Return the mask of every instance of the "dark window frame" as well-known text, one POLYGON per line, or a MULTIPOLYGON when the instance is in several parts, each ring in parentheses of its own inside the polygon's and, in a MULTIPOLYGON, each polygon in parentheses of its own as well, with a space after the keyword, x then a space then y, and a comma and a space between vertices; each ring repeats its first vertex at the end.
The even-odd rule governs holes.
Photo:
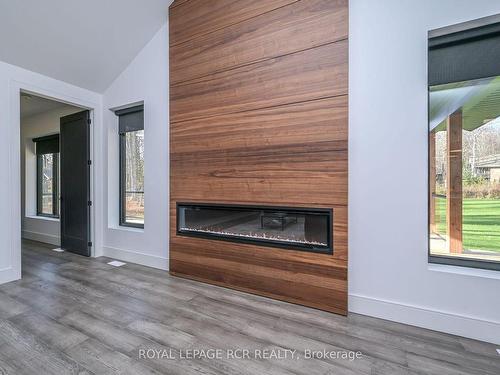
MULTIPOLYGON (((431 162, 429 153, 430 147, 429 127, 430 119, 430 97, 431 87, 450 81, 450 77, 442 74, 442 76, 429 73, 431 63, 429 57, 431 49, 435 49, 441 46, 446 47, 480 39, 486 34, 490 34, 498 37, 500 28, 500 23, 496 23, 489 25, 484 25, 480 27, 469 29, 459 32, 442 35, 433 36, 429 32, 428 47, 428 83, 427 124, 426 130, 427 144, 427 227, 428 263, 488 270, 500 271, 500 262, 459 257, 458 256, 432 255, 431 250, 430 213, 431 208, 430 185, 430 180, 431 162)), ((456 76, 465 77, 470 77, 466 81, 489 77, 482 76, 472 68, 468 69, 468 66, 458 66, 456 76)))
MULTIPOLYGON (((37 203, 36 216, 45 217, 60 219, 59 210, 59 152, 47 152, 41 153, 37 152, 36 157, 36 199, 37 203), (52 155, 53 160, 52 183, 52 213, 47 213, 43 212, 43 164, 42 160, 45 155, 52 155)), ((59 134, 33 139, 35 143, 53 140, 59 137, 59 134)))
MULTIPOLYGON (((139 228, 144 229, 144 223, 134 223, 126 221, 126 195, 127 193, 125 184, 126 178, 126 133, 128 132, 144 130, 144 124, 142 119, 142 123, 137 125, 136 129, 125 129, 126 127, 119 126, 119 225, 125 227, 139 228)), ((136 106, 115 111, 115 113, 119 118, 120 122, 120 116, 141 112, 144 114, 144 109, 143 105, 136 106)), ((144 195, 144 191, 140 192, 144 195)))

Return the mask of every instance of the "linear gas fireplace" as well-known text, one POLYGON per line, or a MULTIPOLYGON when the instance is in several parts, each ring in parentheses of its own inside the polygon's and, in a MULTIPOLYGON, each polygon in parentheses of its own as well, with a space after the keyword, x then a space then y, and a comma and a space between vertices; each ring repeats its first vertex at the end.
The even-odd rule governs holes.
POLYGON ((224 205, 192 203, 177 203, 177 234, 182 235, 238 242, 245 242, 274 247, 278 247, 312 252, 332 254, 332 209, 274 207, 268 206, 224 205))

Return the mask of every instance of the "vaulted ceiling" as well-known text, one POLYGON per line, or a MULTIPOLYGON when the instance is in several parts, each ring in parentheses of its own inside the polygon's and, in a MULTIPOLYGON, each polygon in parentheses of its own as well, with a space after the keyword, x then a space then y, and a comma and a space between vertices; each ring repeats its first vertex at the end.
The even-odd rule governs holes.
POLYGON ((166 21, 170 0, 87 0, 83 1, 65 0, 0 0, 0 60, 15 65, 97 92, 103 92, 128 65, 166 21))

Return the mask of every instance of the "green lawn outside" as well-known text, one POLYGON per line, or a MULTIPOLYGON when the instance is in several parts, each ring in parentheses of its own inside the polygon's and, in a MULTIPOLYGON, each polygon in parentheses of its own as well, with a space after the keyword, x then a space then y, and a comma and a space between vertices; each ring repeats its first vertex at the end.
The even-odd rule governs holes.
MULTIPOLYGON (((463 246, 465 249, 488 250, 500 252, 500 199, 464 199, 463 204, 463 246)), ((446 199, 438 198, 436 204, 436 221, 438 225, 438 230, 440 234, 446 234, 446 199)))

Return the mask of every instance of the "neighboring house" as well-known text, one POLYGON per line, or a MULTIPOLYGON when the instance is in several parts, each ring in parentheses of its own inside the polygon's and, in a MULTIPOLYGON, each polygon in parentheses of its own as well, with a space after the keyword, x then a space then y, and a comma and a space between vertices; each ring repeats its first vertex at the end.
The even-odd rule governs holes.
POLYGON ((476 162, 475 168, 477 174, 492 182, 500 182, 500 154, 495 154, 479 158, 476 162))

